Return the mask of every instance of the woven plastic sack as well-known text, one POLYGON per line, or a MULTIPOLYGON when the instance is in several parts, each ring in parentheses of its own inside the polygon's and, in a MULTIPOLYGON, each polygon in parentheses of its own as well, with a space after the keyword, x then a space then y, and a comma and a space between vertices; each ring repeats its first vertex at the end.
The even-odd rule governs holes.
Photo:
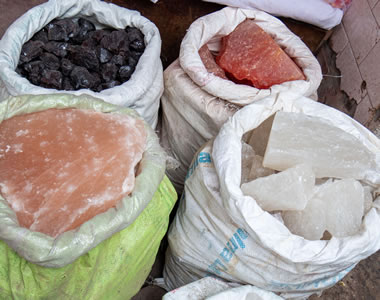
POLYGON ((161 40, 159 32, 156 26, 138 12, 98 0, 50 0, 49 2, 42 4, 31 9, 13 23, 7 30, 0 42, 0 102, 11 96, 16 96, 24 94, 41 94, 66 93, 74 95, 87 94, 102 99, 106 102, 123 106, 133 108, 154 128, 157 124, 159 101, 163 91, 163 70, 160 58, 161 40), (109 27, 123 29, 127 26, 137 27, 144 33, 146 48, 138 63, 134 72, 128 81, 119 86, 104 90, 99 93, 86 89, 75 91, 61 91, 35 86, 15 72, 16 67, 18 63, 22 45, 47 24, 55 18, 70 18, 72 17, 83 17, 93 22, 97 28, 109 27))
MULTIPOLYGON (((167 230, 170 212, 176 200, 176 194, 172 185, 164 175, 165 167, 165 154, 159 145, 157 137, 149 125, 145 123, 147 134, 147 146, 140 164, 141 173, 137 176, 134 189, 131 195, 124 197, 116 206, 84 223, 77 229, 65 232, 55 238, 20 227, 15 214, 4 199, 0 196, 0 299, 61 299, 62 297, 70 299, 128 299, 138 292, 148 275, 153 264, 161 241, 167 230)), ((142 119, 133 110, 116 106, 85 95, 77 97, 65 94, 36 96, 21 96, 8 99, 0 104, 0 115, 2 120, 17 115, 39 111, 51 108, 74 108, 89 109, 109 113, 125 114, 142 119)))
POLYGON ((342 0, 310 0, 306 1, 302 0, 284 0, 280 1, 274 0, 203 0, 206 1, 236 7, 248 9, 252 8, 262 10, 274 15, 287 17, 315 25, 324 29, 330 29, 339 24, 340 24, 343 16, 343 12, 340 8, 346 8, 346 4, 341 4, 342 0), (333 7, 331 6, 332 2, 337 4, 333 7))
POLYGON ((289 101, 290 95, 278 95, 244 107, 225 123, 214 140, 210 141, 197 152, 187 174, 184 191, 176 217, 170 228, 168 238, 169 242, 164 271, 165 286, 170 290, 211 275, 236 283, 253 285, 266 290, 278 293, 284 298, 301 299, 330 287, 343 278, 359 261, 368 257, 380 249, 380 196, 374 200, 373 206, 365 216, 358 234, 343 238, 334 237, 329 240, 310 241, 291 233, 284 224, 260 207, 252 197, 244 196, 240 188, 241 176, 241 142, 243 134, 257 127, 277 111, 298 112, 328 120, 337 127, 354 136, 366 147, 375 154, 375 171, 361 179, 375 188, 380 189, 380 140, 367 129, 344 113, 304 97, 293 96, 293 101, 289 101))
POLYGON ((179 162, 179 167, 175 169, 166 171, 168 176, 175 186, 178 192, 182 191, 185 176, 193 156, 200 146, 217 134, 223 123, 241 107, 280 92, 291 91, 304 96, 315 96, 322 78, 320 65, 307 46, 278 19, 260 11, 238 9, 229 7, 197 19, 189 28, 181 44, 180 57, 164 71, 165 92, 161 98, 163 118, 162 122, 161 141, 170 156, 179 162), (262 29, 270 34, 274 39, 297 64, 303 70, 306 80, 291 81, 275 85, 268 89, 259 89, 246 85, 236 84, 231 81, 223 79, 208 73, 201 60, 198 51, 206 42, 212 51, 219 51, 221 38, 230 33, 247 18, 253 19, 262 29))
POLYGON ((236 284, 225 282, 212 277, 207 277, 188 284, 184 286, 169 292, 163 296, 162 300, 280 300, 284 299, 271 292, 266 291, 253 286, 245 285, 247 286, 240 286, 236 284))

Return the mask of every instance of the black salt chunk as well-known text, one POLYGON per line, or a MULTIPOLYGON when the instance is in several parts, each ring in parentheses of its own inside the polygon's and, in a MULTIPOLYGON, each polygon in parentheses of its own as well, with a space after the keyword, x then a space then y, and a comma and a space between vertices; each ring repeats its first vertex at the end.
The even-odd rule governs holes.
POLYGON ((97 53, 100 63, 105 63, 109 62, 112 57, 112 53, 107 50, 107 49, 100 47, 97 48, 97 53))
POLYGON ((53 54, 59 57, 65 57, 67 54, 68 43, 64 42, 61 42, 51 41, 47 43, 46 43, 44 47, 44 49, 48 52, 53 54))
POLYGON ((55 20, 51 22, 45 27, 47 31, 48 38, 51 42, 51 40, 56 41, 68 41, 70 37, 76 35, 79 30, 79 28, 77 24, 71 19, 63 19, 59 20, 55 20))
POLYGON ((42 72, 44 68, 44 64, 42 61, 38 60, 36 61, 32 61, 23 65, 24 70, 30 74, 33 73, 33 74, 37 74, 42 73, 42 72))
POLYGON ((41 85, 41 74, 39 73, 30 73, 32 74, 28 74, 27 79, 33 84, 39 86, 41 85))
POLYGON ((96 87, 97 89, 98 85, 99 87, 102 81, 101 78, 98 73, 93 72, 89 73, 93 76, 93 81, 94 81, 93 85, 91 89, 94 91, 96 91, 96 87))
POLYGON ((116 30, 118 31, 113 31, 111 34, 104 36, 100 42, 101 47, 102 47, 116 54, 120 51, 119 50, 120 46, 124 45, 124 40, 125 42, 128 38, 126 32, 122 30, 116 30))
POLYGON ((67 77, 66 76, 63 80, 63 82, 62 86, 63 90, 70 91, 74 90, 74 88, 72 84, 71 83, 70 79, 67 77))
POLYGON ((65 28, 58 24, 51 22, 53 23, 49 23, 46 27, 48 34, 48 40, 52 41, 64 41, 68 40, 68 35, 65 29, 65 28))
POLYGON ((137 28, 135 27, 131 27, 127 26, 125 29, 126 33, 127 31, 129 41, 132 41, 130 42, 137 40, 144 41, 144 36, 142 32, 137 28))
POLYGON ((131 76, 134 71, 134 68, 130 67, 132 66, 124 65, 126 66, 122 66, 119 70, 119 76, 122 82, 124 82, 130 79, 131 76))
POLYGON ((47 31, 44 29, 43 29, 39 31, 35 34, 34 35, 31 39, 31 40, 36 41, 40 41, 44 43, 47 43, 48 41, 47 31))
POLYGON ((74 51, 71 56, 71 59, 73 63, 79 66, 82 66, 90 70, 97 71, 99 70, 99 62, 98 58, 96 54, 96 50, 95 49, 87 48, 79 48, 78 51, 74 51))
POLYGON ((61 68, 63 75, 68 76, 69 76, 72 70, 75 66, 70 60, 63 58, 61 61, 61 68))
POLYGON ((130 49, 133 50, 140 52, 144 51, 145 47, 145 45, 143 41, 139 40, 134 40, 134 41, 130 43, 130 49))
POLYGON ((95 25, 91 22, 85 19, 79 17, 78 22, 79 29, 77 33, 70 38, 76 43, 80 44, 84 42, 88 37, 88 35, 90 32, 95 30, 95 25))
POLYGON ((99 30, 93 31, 89 33, 89 37, 93 38, 94 39, 99 43, 104 36, 108 35, 113 31, 109 29, 101 29, 99 30))
POLYGON ((36 41, 30 40, 22 46, 20 57, 20 64, 28 62, 32 60, 37 57, 43 53, 43 49, 44 43, 40 41, 36 41))
POLYGON ((129 56, 127 59, 127 65, 128 65, 134 68, 134 66, 135 68, 138 62, 138 59, 133 58, 135 57, 129 56))
POLYGON ((126 64, 126 60, 124 56, 120 55, 114 55, 111 60, 111 63, 115 64, 119 66, 125 65, 126 64))
POLYGON ((54 70, 58 70, 60 67, 60 61, 58 57, 53 54, 45 52, 40 57, 40 58, 47 69, 54 70))
POLYGON ((94 48, 98 45, 98 42, 94 39, 90 37, 91 38, 87 38, 82 42, 81 46, 83 47, 94 48))
POLYGON ((86 68, 78 66, 76 66, 72 71, 70 75, 71 82, 76 90, 82 88, 89 89, 95 86, 95 79, 86 68))
POLYGON ((101 75, 104 81, 106 82, 110 81, 115 80, 118 73, 119 68, 116 65, 112 63, 107 63, 101 66, 101 75))
POLYGON ((88 20, 83 18, 79 18, 78 21, 78 23, 80 27, 80 29, 85 30, 88 32, 93 31, 95 30, 95 26, 92 22, 88 20))
POLYGON ((130 51, 130 53, 129 53, 131 57, 135 59, 137 62, 139 59, 143 53, 144 52, 130 51))
POLYGON ((45 70, 42 72, 41 79, 41 86, 45 87, 46 88, 60 89, 62 88, 62 84, 63 78, 61 72, 54 70, 45 70))

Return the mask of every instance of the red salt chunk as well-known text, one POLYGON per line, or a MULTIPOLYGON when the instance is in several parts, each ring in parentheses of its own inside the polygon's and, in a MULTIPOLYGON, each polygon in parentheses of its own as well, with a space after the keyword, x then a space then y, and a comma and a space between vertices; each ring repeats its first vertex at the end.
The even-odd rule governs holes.
POLYGON ((114 206, 125 196, 132 192, 135 180, 135 168, 141 159, 146 146, 146 135, 143 122, 126 115, 100 113, 95 111, 75 109, 51 109, 45 111, 13 117, 0 123, 0 183, 1 193, 15 212, 21 226, 55 237, 61 233, 76 228, 90 219, 114 206))
POLYGON ((209 73, 213 73, 216 76, 220 77, 224 79, 228 79, 224 71, 215 61, 215 59, 213 55, 206 44, 200 48, 198 52, 203 63, 205 67, 209 73))
POLYGON ((221 67, 232 80, 238 83, 248 84, 260 89, 266 89, 276 84, 280 84, 287 81, 300 80, 304 80, 305 76, 301 70, 294 62, 269 35, 251 20, 247 19, 236 27, 229 35, 222 38, 222 48, 216 59, 217 64, 221 67))

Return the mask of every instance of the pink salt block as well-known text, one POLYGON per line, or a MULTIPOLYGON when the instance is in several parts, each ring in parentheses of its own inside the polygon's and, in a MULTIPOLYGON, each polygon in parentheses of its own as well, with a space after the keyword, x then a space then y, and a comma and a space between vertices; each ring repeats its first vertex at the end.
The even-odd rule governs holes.
POLYGON ((220 52, 216 59, 217 64, 224 70, 229 78, 238 83, 247 84, 255 87, 259 89, 266 89, 276 84, 280 84, 287 81, 300 80, 304 80, 305 76, 301 70, 294 62, 280 47, 272 38, 270 35, 263 30, 251 20, 247 19, 236 27, 229 35, 222 38, 222 47, 220 52))
POLYGON ((72 109, 51 109, 43 111, 14 117, 4 121, 0 125, 0 192, 17 215, 20 226, 55 237, 66 231, 74 229, 90 219, 114 206, 125 196, 133 191, 135 179, 135 169, 142 157, 146 143, 146 135, 143 122, 127 115, 102 113, 88 110, 72 109))
POLYGON ((228 79, 225 74, 224 70, 217 64, 213 55, 206 44, 200 48, 198 52, 203 63, 205 67, 209 73, 213 73, 216 76, 220 77, 224 79, 228 79))

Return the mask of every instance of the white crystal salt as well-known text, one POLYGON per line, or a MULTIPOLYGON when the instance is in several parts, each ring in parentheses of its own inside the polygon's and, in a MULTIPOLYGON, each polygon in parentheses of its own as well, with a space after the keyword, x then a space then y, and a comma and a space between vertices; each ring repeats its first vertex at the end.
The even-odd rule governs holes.
POLYGON ((250 181, 249 179, 249 175, 251 171, 252 165, 253 160, 255 156, 255 152, 254 151, 250 145, 242 141, 242 149, 241 158, 242 162, 241 167, 241 183, 244 183, 250 181))
POLYGON ((368 149, 354 136, 333 125, 330 121, 320 118, 306 115, 301 113, 285 112, 276 112, 265 154, 263 164, 266 167, 281 171, 298 164, 305 163, 310 164, 315 172, 317 178, 327 177, 348 178, 362 179, 379 172, 379 168, 376 164, 375 154, 368 149))
POLYGON ((248 176, 248 180, 246 181, 251 181, 261 177, 265 177, 270 175, 275 174, 275 170, 263 167, 263 157, 258 155, 254 155, 254 156, 252 159, 252 163, 250 172, 248 176))
POLYGON ((285 224, 291 232, 310 240, 318 240, 322 238, 323 234, 326 229, 332 236, 339 237, 344 237, 352 235, 358 232, 361 224, 363 213, 364 192, 361 183, 353 179, 344 179, 335 181, 329 180, 323 184, 315 188, 314 194, 303 211, 283 211, 282 216, 285 224))
POLYGON ((261 207, 263 209, 268 211, 283 210, 300 210, 304 209, 310 196, 311 196, 315 182, 315 176, 310 166, 303 164, 294 167, 282 172, 264 177, 259 178, 250 182, 241 185, 242 192, 246 195, 253 197, 261 207))

